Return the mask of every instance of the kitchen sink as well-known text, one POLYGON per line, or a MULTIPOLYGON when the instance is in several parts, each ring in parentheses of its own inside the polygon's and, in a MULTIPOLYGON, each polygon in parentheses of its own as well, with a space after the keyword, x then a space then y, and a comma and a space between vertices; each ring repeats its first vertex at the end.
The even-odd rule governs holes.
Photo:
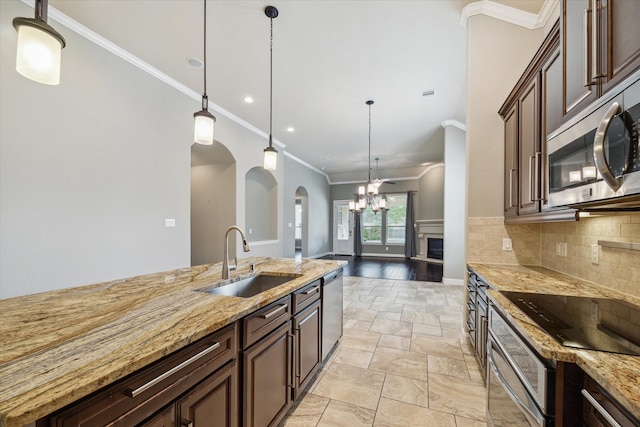
POLYGON ((217 287, 198 290, 200 291, 212 294, 248 298, 278 286, 299 277, 299 275, 274 275, 260 274, 255 276, 243 279, 227 284, 221 285, 217 287))

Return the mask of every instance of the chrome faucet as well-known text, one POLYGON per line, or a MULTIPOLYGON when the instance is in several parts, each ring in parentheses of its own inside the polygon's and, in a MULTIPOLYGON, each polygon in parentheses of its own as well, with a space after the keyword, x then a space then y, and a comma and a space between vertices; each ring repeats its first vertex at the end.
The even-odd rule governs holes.
POLYGON ((235 265, 231 266, 229 265, 228 254, 228 237, 229 233, 233 230, 237 230, 241 234, 243 245, 243 252, 249 252, 250 250, 244 231, 239 227, 234 225, 228 228, 225 233, 224 256, 222 271, 222 279, 229 279, 230 275, 230 271, 236 269, 238 264, 237 258, 237 254, 235 254, 235 265))

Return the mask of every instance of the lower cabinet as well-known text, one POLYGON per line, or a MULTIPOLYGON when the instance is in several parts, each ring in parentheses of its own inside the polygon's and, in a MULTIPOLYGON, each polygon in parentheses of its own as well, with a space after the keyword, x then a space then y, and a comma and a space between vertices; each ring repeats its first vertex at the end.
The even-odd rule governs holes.
POLYGON ((318 280, 246 316, 237 322, 193 343, 158 361, 36 422, 36 427, 87 427, 118 426, 171 427, 265 427, 277 425, 311 381, 322 362, 322 326, 321 281, 318 280))

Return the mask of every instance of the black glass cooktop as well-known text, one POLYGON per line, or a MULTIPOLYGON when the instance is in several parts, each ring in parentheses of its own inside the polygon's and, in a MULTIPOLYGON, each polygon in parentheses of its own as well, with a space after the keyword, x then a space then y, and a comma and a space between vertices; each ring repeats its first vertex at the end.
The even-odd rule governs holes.
POLYGON ((552 336, 561 344, 568 347, 603 351, 633 355, 640 355, 640 307, 621 300, 611 299, 512 292, 500 292, 516 305, 546 332, 552 336))

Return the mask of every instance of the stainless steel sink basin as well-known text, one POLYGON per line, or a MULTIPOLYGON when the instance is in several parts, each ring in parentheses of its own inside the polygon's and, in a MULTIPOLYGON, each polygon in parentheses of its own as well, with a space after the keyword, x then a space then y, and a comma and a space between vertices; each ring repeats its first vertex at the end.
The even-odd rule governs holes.
POLYGON ((244 279, 216 287, 207 289, 202 289, 199 291, 219 295, 239 297, 248 298, 273 288, 290 281, 300 276, 295 275, 279 276, 263 274, 261 274, 244 279))

